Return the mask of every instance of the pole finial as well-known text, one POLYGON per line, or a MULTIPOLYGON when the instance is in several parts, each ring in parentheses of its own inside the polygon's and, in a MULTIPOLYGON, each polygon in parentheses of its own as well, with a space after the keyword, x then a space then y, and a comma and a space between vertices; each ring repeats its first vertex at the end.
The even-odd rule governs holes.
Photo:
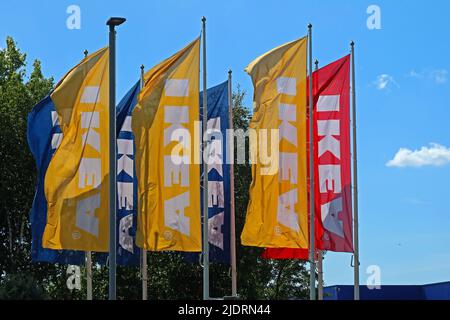
POLYGON ((353 47, 354 47, 355 44, 353 40, 350 42, 350 46, 353 47))
POLYGON ((308 29, 312 29, 312 24, 310 22, 308 25, 308 29))
POLYGON ((202 22, 205 23, 206 21, 206 17, 204 16, 202 16, 202 22))
POLYGON ((317 65, 319 64, 318 58, 317 60, 316 58, 314 64, 317 65))
POLYGON ((122 24, 126 21, 126 19, 122 17, 112 17, 107 20, 106 24, 112 28, 113 28, 122 24))
POLYGON ((83 53, 84 53, 85 59, 88 55, 88 51, 86 48, 83 53))
POLYGON ((143 70, 144 70, 145 66, 142 64, 141 63, 140 69, 143 70))
POLYGON ((232 74, 232 70, 230 68, 228 71, 229 76, 230 75, 232 74))

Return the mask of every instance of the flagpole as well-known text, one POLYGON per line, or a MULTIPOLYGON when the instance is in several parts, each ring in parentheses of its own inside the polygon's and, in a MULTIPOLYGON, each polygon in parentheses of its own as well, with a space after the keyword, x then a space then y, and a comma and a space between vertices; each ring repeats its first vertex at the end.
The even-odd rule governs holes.
POLYGON ((313 96, 312 73, 312 24, 308 24, 308 32, 309 52, 308 56, 309 62, 309 99, 309 119, 310 155, 310 222, 310 250, 309 254, 310 266, 310 300, 316 300, 315 281, 316 283, 315 268, 315 239, 314 218, 315 214, 314 195, 314 150, 313 127, 313 96))
POLYGON ((207 87, 206 64, 206 19, 203 15, 202 20, 202 30, 203 52, 203 65, 202 69, 203 73, 203 140, 203 300, 209 300, 209 253, 208 230, 208 168, 207 163, 205 160, 205 152, 207 148, 207 139, 205 139, 205 134, 207 131, 207 87))
POLYGON ((360 264, 359 257, 359 229, 358 206, 358 190, 357 167, 357 151, 356 128, 356 99, 355 76, 355 63, 354 42, 352 41, 350 45, 351 46, 352 76, 352 84, 351 88, 352 92, 352 126, 353 164, 353 209, 354 219, 353 223, 354 231, 354 300, 360 300, 359 283, 359 268, 360 264))
POLYGON ((116 138, 116 103, 115 99, 116 89, 116 61, 115 57, 116 51, 115 43, 116 39, 116 34, 115 27, 120 25, 126 21, 126 18, 112 17, 106 23, 109 27, 109 83, 109 154, 109 192, 109 209, 110 213, 109 220, 109 300, 116 300, 116 210, 117 202, 116 204, 117 185, 116 181, 117 175, 116 138))
MULTIPOLYGON (((318 273, 318 300, 323 300, 323 251, 321 250, 317 250, 318 252, 318 267, 317 265, 318 273)), ((318 69, 318 66, 319 62, 316 58, 315 63, 315 71, 319 70, 318 69)))
MULTIPOLYGON (((91 300, 93 299, 92 290, 92 253, 91 251, 87 251, 85 252, 86 262, 86 280, 87 300, 91 300)), ((86 59, 88 55, 88 50, 84 50, 84 59, 86 59)))
POLYGON ((323 300, 323 283, 324 285, 323 278, 323 252, 322 250, 318 250, 318 300, 323 300))
MULTIPOLYGON (((232 296, 235 297, 237 296, 237 279, 236 256, 236 242, 235 235, 236 237, 235 226, 235 199, 234 195, 235 191, 234 184, 234 157, 230 160, 230 184, 231 206, 231 211, 230 238, 230 248, 231 268, 232 290, 232 296)), ((228 92, 229 114, 229 127, 232 131, 234 129, 233 122, 233 113, 232 90, 232 70, 228 70, 228 92)), ((234 149, 231 151, 234 146, 234 140, 228 141, 230 147, 230 151, 234 155, 234 149)))
POLYGON ((86 251, 86 271, 87 291, 87 300, 93 300, 92 287, 92 252, 90 251, 86 251))
MULTIPOLYGON (((142 285, 142 300, 147 300, 148 298, 148 275, 147 256, 147 252, 143 247, 141 250, 141 255, 142 263, 141 267, 142 285)), ((144 65, 141 65, 140 70, 140 89, 142 90, 144 86, 144 65)))

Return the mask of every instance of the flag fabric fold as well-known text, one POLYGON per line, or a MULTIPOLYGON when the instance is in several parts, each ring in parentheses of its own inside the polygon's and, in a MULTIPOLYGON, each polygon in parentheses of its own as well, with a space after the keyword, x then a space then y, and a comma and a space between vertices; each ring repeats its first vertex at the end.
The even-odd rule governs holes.
MULTIPOLYGON (((208 205, 208 226, 209 258, 211 262, 225 263, 230 264, 230 253, 231 211, 230 168, 226 160, 228 157, 227 148, 228 142, 227 131, 230 127, 229 122, 229 115, 228 80, 216 86, 208 89, 207 90, 207 116, 208 142, 210 154, 208 164, 208 192, 209 196, 208 205)), ((186 253, 186 259, 191 262, 199 262, 199 256, 195 253, 186 253)), ((202 119, 203 94, 200 91, 200 119, 202 119)), ((201 169, 201 177, 203 174, 203 166, 201 169)), ((202 199, 201 206, 203 211, 203 201, 202 199)), ((201 179, 201 184, 203 187, 203 179, 201 179)), ((203 200, 203 193, 201 193, 201 197, 203 200)))
MULTIPOLYGON (((313 72, 313 99, 314 105, 313 116, 315 149, 314 160, 315 166, 314 170, 315 186, 315 246, 317 250, 341 252, 353 252, 352 225, 350 143, 350 54, 338 60, 313 72)), ((263 253, 263 258, 272 259, 294 259, 309 260, 307 250, 283 248, 267 248, 263 253)))
POLYGON ((314 102, 315 111, 313 115, 315 150, 314 154, 315 204, 315 228, 317 249, 339 252, 353 252, 352 217, 352 203, 350 133, 350 54, 320 69, 313 78, 313 84, 316 88, 314 102))
POLYGON ((61 141, 52 158, 45 175, 44 190, 48 205, 47 220, 42 240, 43 247, 53 249, 65 249, 104 252, 108 251, 108 226, 109 216, 108 203, 109 187, 108 183, 109 165, 109 57, 109 48, 104 48, 90 55, 68 73, 56 87, 50 96, 54 104, 57 115, 56 120, 60 126, 62 134, 61 141))
POLYGON ((52 157, 62 138, 62 133, 57 121, 58 117, 52 100, 49 95, 35 105, 28 116, 27 127, 27 139, 30 150, 36 162, 37 174, 36 192, 30 213, 31 235, 32 239, 31 246, 31 258, 33 262, 42 262, 79 265, 84 264, 85 258, 84 252, 80 251, 47 249, 42 247, 42 237, 47 219, 47 202, 44 191, 44 181, 48 166, 52 157))
POLYGON ((247 210, 246 221, 241 237, 241 244, 249 246, 280 248, 308 248, 308 242, 306 138, 306 72, 307 38, 305 37, 275 48, 255 60, 246 68, 247 73, 251 76, 254 88, 254 112, 250 125, 250 129, 255 131, 254 138, 258 142, 251 142, 252 164, 252 182, 250 188, 250 198, 247 210), (262 160, 264 155, 280 150, 275 163, 268 166, 262 160), (264 140, 279 144, 275 148, 264 144, 264 140), (270 139, 266 137, 272 132, 279 133, 270 139))
POLYGON ((199 152, 195 150, 200 144, 195 127, 199 114, 199 75, 200 39, 198 38, 180 51, 151 69, 144 76, 145 83, 132 114, 132 130, 134 135, 136 148, 135 160, 138 183, 138 218, 137 243, 139 247, 152 251, 161 251, 166 250, 196 252, 201 251, 200 202, 200 176, 199 165, 193 160, 199 157, 199 152))
POLYGON ((140 80, 125 95, 117 106, 117 111, 116 115, 117 121, 116 125, 117 135, 117 230, 117 263, 123 265, 131 265, 138 266, 140 262, 140 251, 136 244, 137 216, 137 190, 138 186, 136 177, 134 136, 131 128, 133 110, 136 105, 138 95, 140 91, 140 80))
MULTIPOLYGON (((42 237, 47 217, 47 202, 45 198, 43 185, 46 171, 51 158, 62 138, 62 133, 57 121, 57 114, 52 101, 49 95, 36 105, 28 116, 28 129, 27 133, 30 149, 35 159, 38 170, 38 178, 35 196, 30 215, 32 234, 32 261, 78 265, 84 264, 85 258, 85 253, 81 251, 47 249, 42 247, 42 237)), ((137 208, 136 204, 137 190, 137 182, 135 178, 134 159, 134 142, 131 130, 131 114, 136 102, 140 89, 138 81, 122 99, 117 106, 117 127, 118 151, 126 150, 127 152, 118 153, 118 162, 126 153, 128 162, 133 162, 125 168, 133 167, 133 173, 129 169, 118 172, 118 197, 117 226, 118 233, 117 252, 117 261, 118 265, 139 266, 140 251, 135 244, 135 240, 137 221, 137 208), (125 206, 120 206, 120 199, 124 200, 125 206)), ((95 263, 106 264, 108 253, 94 253, 95 263)))

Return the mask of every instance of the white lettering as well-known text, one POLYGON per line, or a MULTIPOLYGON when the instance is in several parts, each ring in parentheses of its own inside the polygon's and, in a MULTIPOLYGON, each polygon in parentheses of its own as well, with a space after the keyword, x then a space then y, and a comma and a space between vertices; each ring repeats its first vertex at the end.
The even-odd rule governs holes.
POLYGON ((81 189, 87 186, 91 186, 95 188, 99 187, 101 183, 101 159, 97 158, 82 158, 80 162, 79 169, 79 180, 78 185, 81 189))
POLYGON ((208 207, 211 208, 215 206, 217 206, 221 208, 224 208, 225 204, 224 203, 224 188, 223 181, 208 181, 208 194, 209 192, 208 201, 208 207))
POLYGON ((165 225, 170 228, 179 232, 187 236, 190 236, 190 219, 184 215, 184 209, 190 205, 190 195, 189 191, 174 197, 168 200, 164 201, 164 213, 165 225))
POLYGON ((317 120, 318 136, 325 136, 318 142, 318 157, 320 157, 327 151, 331 152, 336 158, 340 159, 340 141, 335 138, 335 135, 340 136, 340 120, 317 120))
POLYGON ((341 193, 341 165, 319 165, 318 169, 319 171, 319 179, 320 193, 328 193, 326 192, 331 191, 336 194, 341 193))
POLYGON ((82 230, 98 238, 99 228, 99 219, 95 215, 95 210, 100 207, 100 193, 95 195, 84 199, 77 202, 76 219, 76 226, 82 230))
POLYGON ((342 210, 342 198, 340 197, 335 199, 330 202, 321 205, 321 218, 325 229, 341 237, 344 237, 343 225, 343 221, 339 218, 339 214, 342 210))
POLYGON ((278 201, 278 210, 277 214, 278 222, 283 225, 298 232, 300 229, 298 221, 298 216, 295 210, 295 206, 298 200, 298 191, 296 188, 280 195, 278 201))

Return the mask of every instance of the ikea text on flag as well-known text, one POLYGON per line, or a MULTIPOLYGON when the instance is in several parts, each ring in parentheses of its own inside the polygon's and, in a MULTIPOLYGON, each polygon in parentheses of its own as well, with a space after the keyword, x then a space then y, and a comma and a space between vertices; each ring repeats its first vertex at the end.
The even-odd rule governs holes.
POLYGON ((144 249, 154 251, 169 250, 195 252, 201 252, 200 202, 200 174, 199 167, 193 159, 198 156, 195 151, 196 145, 201 142, 190 138, 195 136, 195 123, 199 115, 199 60, 200 39, 196 39, 182 50, 151 69, 144 76, 145 84, 138 98, 138 102, 132 114, 132 129, 135 137, 136 151, 135 159, 138 182, 138 219, 137 244, 144 249))
POLYGON ((314 139, 315 143, 314 154, 315 203, 316 219, 315 224, 317 247, 323 250, 342 252, 353 252, 352 228, 351 179, 350 128, 350 54, 318 70, 313 76, 313 83, 315 95, 314 103, 315 107, 314 117, 314 139))
POLYGON ((117 263, 123 265, 139 265, 140 257, 140 251, 137 247, 135 241, 137 225, 137 184, 135 164, 135 153, 134 138, 131 125, 132 117, 132 112, 136 104, 138 95, 140 91, 140 84, 138 81, 122 99, 117 107, 117 128, 118 132, 117 137, 117 227, 117 263))
MULTIPOLYGON (((42 237, 46 223, 47 215, 47 201, 44 194, 44 179, 50 159, 61 142, 63 134, 60 129, 58 115, 49 94, 33 108, 28 117, 28 126, 27 133, 30 149, 35 159, 39 174, 36 193, 31 212, 32 246, 32 262, 45 262, 78 265, 84 264, 85 253, 81 251, 47 249, 42 247, 42 237)), ((125 207, 118 206, 117 224, 119 236, 117 246, 117 262, 121 265, 139 265, 140 251, 135 247, 134 240, 137 221, 136 206, 134 206, 137 189, 129 186, 129 180, 136 184, 133 174, 130 170, 126 172, 118 171, 118 195, 119 203, 127 203, 125 207)), ((136 98, 139 91, 139 84, 135 84, 117 106, 118 150, 130 150, 133 146, 133 141, 130 118, 132 110, 136 103, 136 98)), ((106 264, 106 254, 96 254, 97 263, 106 264)), ((133 154, 129 151, 126 158, 131 160, 131 165, 134 169, 133 154)), ((124 156, 119 152, 118 161, 124 156)), ((130 166, 129 162, 126 167, 130 166)))
MULTIPOLYGON (((207 152, 208 176, 208 192, 209 196, 208 205, 208 214, 209 218, 208 225, 209 255, 210 261, 230 264, 230 260, 231 204, 230 181, 230 166, 227 162, 229 155, 228 144, 229 132, 226 131, 230 128, 228 110, 229 106, 228 95, 228 81, 207 89, 208 116, 207 131, 206 137, 208 142, 207 152)), ((194 262, 198 262, 199 258, 197 253, 186 253, 185 256, 187 261, 194 262)), ((203 95, 201 91, 200 96, 200 119, 202 119, 202 103, 203 95)), ((201 176, 204 173, 201 167, 201 176)))
MULTIPOLYGON (((326 250, 342 252, 353 252, 352 231, 351 186, 350 155, 350 124, 349 101, 349 70, 350 56, 346 56, 318 70, 313 73, 313 90, 315 107, 313 111, 314 121, 315 161, 315 222, 315 242, 317 250, 326 250)), ((302 249, 276 248, 267 248, 264 252, 263 257, 269 259, 308 259, 308 252, 302 249)))
MULTIPOLYGON (((230 222, 231 216, 230 171, 230 167, 225 160, 228 156, 226 147, 228 142, 226 130, 230 128, 228 113, 229 104, 228 97, 228 81, 207 90, 208 114, 207 133, 209 157, 207 162, 208 168, 208 191, 209 195, 208 206, 208 239, 210 244, 209 251, 210 261, 230 263, 230 222)), ((200 95, 200 102, 202 102, 202 95, 200 95)))
POLYGON ((109 138, 108 128, 109 122, 108 102, 109 94, 109 48, 104 48, 89 56, 67 74, 52 93, 51 98, 54 103, 62 133, 62 139, 50 163, 45 176, 45 193, 48 203, 48 216, 43 238, 43 247, 53 249, 66 249, 103 252, 108 251, 108 225, 109 221, 108 200, 109 148, 108 144, 109 138))
POLYGON ((51 159, 54 153, 61 142, 62 134, 54 104, 49 95, 35 105, 28 116, 27 131, 27 139, 32 154, 36 162, 36 166, 38 170, 37 179, 36 191, 30 214, 31 234, 32 238, 31 249, 31 258, 33 262, 40 262, 57 263, 75 265, 80 265, 84 264, 85 256, 84 252, 80 251, 47 249, 42 247, 42 239, 47 219, 47 202, 44 192, 44 181, 46 172, 51 159))
MULTIPOLYGON (((307 38, 305 37, 276 48, 254 60, 246 69, 252 79, 254 87, 254 114, 249 126, 257 132, 258 146, 269 141, 260 134, 265 130, 277 130, 279 134, 275 141, 270 139, 271 151, 279 151, 279 166, 275 172, 266 169, 262 163, 252 163, 252 181, 245 225, 241 237, 242 245, 265 247, 308 248, 308 242, 306 139, 306 72, 307 38)), ((251 146, 251 152, 257 152, 260 158, 263 151, 251 146)))

